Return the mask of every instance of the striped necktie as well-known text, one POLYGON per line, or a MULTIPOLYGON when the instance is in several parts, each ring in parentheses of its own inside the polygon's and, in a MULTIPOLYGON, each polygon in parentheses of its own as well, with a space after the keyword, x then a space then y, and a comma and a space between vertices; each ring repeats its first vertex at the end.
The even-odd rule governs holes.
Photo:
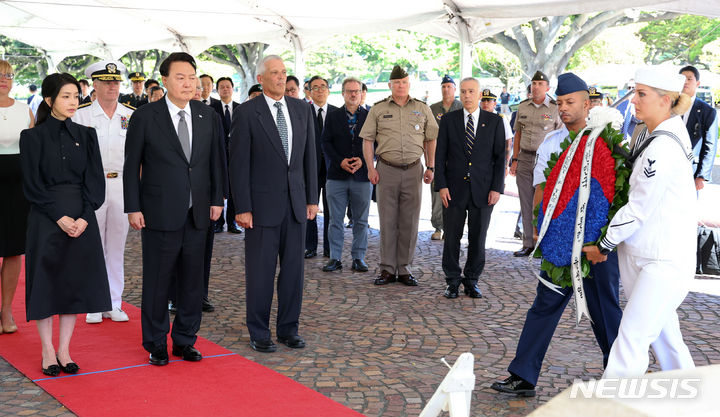
POLYGON ((472 114, 468 114, 468 119, 465 130, 465 148, 468 158, 471 157, 473 148, 475 141, 475 132, 473 118, 472 114))

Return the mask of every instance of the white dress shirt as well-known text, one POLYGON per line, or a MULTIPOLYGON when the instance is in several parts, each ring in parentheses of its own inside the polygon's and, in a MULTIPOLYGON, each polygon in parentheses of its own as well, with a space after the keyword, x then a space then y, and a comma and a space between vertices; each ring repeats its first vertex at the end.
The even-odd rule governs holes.
POLYGON ((312 103, 313 108, 314 106, 315 114, 317 115, 319 111, 319 109, 322 109, 322 115, 321 115, 323 122, 323 127, 325 126, 326 116, 327 118, 328 103, 326 102, 324 106, 321 107, 314 103, 312 103))
MULTIPOLYGON (((285 119, 288 131, 288 153, 287 158, 289 164, 290 161, 290 157, 292 153, 292 144, 293 132, 289 113, 286 101, 284 95, 279 101, 282 105, 281 109, 282 109, 285 119)), ((271 98, 265 94, 263 95, 272 115, 274 120, 277 126, 277 109, 274 104, 278 101, 271 98)))
MULTIPOLYGON (((474 130, 473 135, 476 136, 476 134, 478 126, 478 120, 480 112, 480 108, 478 107, 472 114, 473 120, 474 130)), ((464 108, 463 109, 464 119, 463 131, 464 131, 467 125, 468 120, 468 116, 472 113, 470 113, 464 108)))
POLYGON ((185 119, 189 134, 190 151, 192 151, 192 122, 191 111, 189 103, 190 102, 186 103, 185 107, 181 109, 174 104, 172 102, 166 94, 165 98, 168 108, 176 133, 177 135, 180 117, 178 113, 182 110, 186 112, 185 119))

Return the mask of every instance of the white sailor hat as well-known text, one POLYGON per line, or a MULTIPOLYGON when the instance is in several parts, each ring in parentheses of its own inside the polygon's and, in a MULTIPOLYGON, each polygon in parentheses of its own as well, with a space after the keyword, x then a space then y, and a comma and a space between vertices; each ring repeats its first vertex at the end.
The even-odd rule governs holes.
POLYGON ((679 74, 674 70, 670 68, 650 67, 643 67, 636 70, 634 80, 636 85, 641 84, 668 91, 677 92, 681 92, 683 88, 685 80, 684 76, 679 74))
POLYGON ((110 81, 122 81, 124 72, 126 71, 125 65, 118 61, 110 60, 103 60, 90 65, 85 69, 85 76, 93 80, 110 81))

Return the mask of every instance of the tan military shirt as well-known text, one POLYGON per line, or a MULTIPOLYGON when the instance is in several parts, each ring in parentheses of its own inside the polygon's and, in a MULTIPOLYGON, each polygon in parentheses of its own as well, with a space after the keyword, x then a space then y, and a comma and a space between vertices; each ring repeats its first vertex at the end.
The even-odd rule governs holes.
POLYGON ((450 108, 446 112, 444 108, 442 101, 432 104, 430 107, 431 110, 436 119, 436 121, 439 125, 441 119, 444 114, 453 111, 463 109, 462 104, 459 100, 455 99, 451 104, 450 108))
POLYGON ((518 104, 517 116, 514 127, 515 131, 521 130, 520 143, 520 149, 524 151, 535 152, 543 141, 546 135, 553 130, 560 129, 563 125, 558 113, 558 107, 555 101, 546 96, 544 102, 537 107, 530 98, 518 104))
POLYGON ((405 106, 401 107, 393 101, 392 96, 372 106, 360 133, 360 137, 367 141, 377 141, 377 147, 375 153, 384 160, 394 164, 407 164, 417 161, 424 153, 424 142, 435 140, 438 134, 438 125, 429 107, 423 102, 410 97, 405 106))

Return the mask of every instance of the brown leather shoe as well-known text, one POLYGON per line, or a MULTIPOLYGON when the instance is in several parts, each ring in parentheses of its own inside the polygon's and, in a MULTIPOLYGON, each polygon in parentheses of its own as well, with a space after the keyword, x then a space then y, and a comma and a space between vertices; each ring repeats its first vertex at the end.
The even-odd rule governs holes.
POLYGON ((397 281, 397 279, 395 275, 388 272, 389 271, 382 270, 380 275, 374 280, 374 284, 377 285, 383 285, 395 282, 397 281))
POLYGON ((400 282, 407 286, 417 286, 418 282, 412 274, 407 274, 405 275, 399 275, 398 278, 398 282, 400 282))

